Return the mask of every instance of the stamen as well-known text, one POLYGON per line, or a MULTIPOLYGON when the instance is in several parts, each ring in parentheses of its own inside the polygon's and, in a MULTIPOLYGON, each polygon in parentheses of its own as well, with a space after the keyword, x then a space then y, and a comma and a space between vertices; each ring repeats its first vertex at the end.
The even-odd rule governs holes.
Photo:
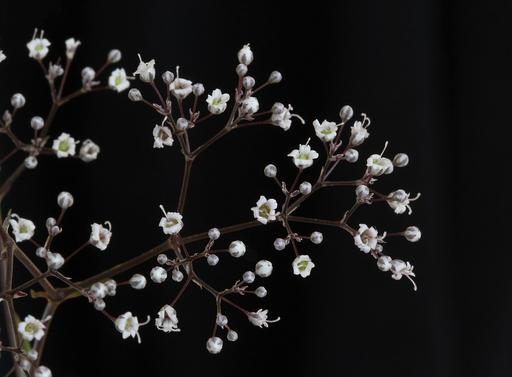
POLYGON ((380 157, 382 157, 387 148, 388 144, 388 141, 386 141, 383 149, 380 155, 380 157))
POLYGON ((112 229, 112 225, 110 221, 105 221, 104 224, 107 225, 107 226, 110 232, 112 229))
POLYGON ((164 215, 164 217, 168 218, 167 217, 167 213, 164 207, 162 206, 164 205, 160 205, 159 207, 162 211, 164 215))

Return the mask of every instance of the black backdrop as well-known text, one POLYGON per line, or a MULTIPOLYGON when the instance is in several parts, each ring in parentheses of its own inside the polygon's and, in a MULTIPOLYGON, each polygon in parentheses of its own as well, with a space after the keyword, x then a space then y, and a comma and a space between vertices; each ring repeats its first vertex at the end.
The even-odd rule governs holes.
MULTIPOLYGON (((353 219, 393 229, 417 223, 423 231, 423 242, 413 245, 397 240, 387 248, 416 265, 419 291, 414 293, 407 282, 396 282, 376 269, 373 262, 356 250, 347 236, 326 228, 324 244, 308 250, 318 265, 309 279, 298 279, 290 274, 290 253, 277 254, 270 245, 276 233, 266 228, 241 234, 250 250, 240 265, 226 259, 208 274, 222 289, 261 256, 272 259, 276 273, 265 283, 271 294, 262 302, 247 300, 254 307, 268 307, 283 320, 267 329, 258 330, 233 314, 229 316, 241 335, 237 344, 226 344, 221 355, 209 356, 203 345, 211 330, 214 309, 209 295, 193 288, 178 305, 182 333, 167 335, 148 327, 142 330, 143 344, 122 340, 111 325, 82 300, 64 305, 58 313, 44 361, 59 376, 259 375, 280 370, 288 375, 393 376, 506 376, 512 373, 510 250, 506 225, 508 159, 506 154, 510 79, 510 2, 479 3, 434 1, 367 1, 309 2, 290 5, 276 1, 240 2, 152 1, 142 2, 58 1, 30 2, 2 1, 0 5, 0 46, 9 57, 0 67, 2 107, 15 90, 26 94, 28 101, 26 116, 46 110, 47 90, 35 63, 28 59, 25 46, 35 26, 45 29, 54 53, 70 35, 83 41, 76 65, 99 65, 109 48, 118 47, 124 52, 123 66, 130 72, 137 66, 136 52, 156 59, 158 72, 181 64, 183 76, 204 83, 207 89, 233 87, 236 50, 250 41, 257 58, 251 69, 257 79, 263 80, 271 69, 280 69, 286 80, 259 96, 267 106, 277 99, 290 104, 310 122, 314 119, 335 119, 341 105, 348 103, 372 117, 371 138, 361 150, 364 156, 379 150, 385 140, 391 141, 389 153, 409 152, 413 163, 382 183, 386 189, 401 188, 424 193, 411 216, 398 217, 382 206, 367 207, 353 219)), ((176 148, 163 151, 152 149, 151 129, 158 118, 125 97, 106 93, 81 99, 59 114, 54 132, 67 130, 80 139, 91 138, 103 147, 101 157, 94 165, 46 158, 37 170, 23 177, 5 206, 41 223, 46 216, 55 214, 54 196, 63 188, 75 194, 76 203, 66 220, 61 246, 64 253, 87 238, 90 221, 108 219, 114 224, 114 237, 107 253, 88 251, 65 271, 77 280, 161 242, 157 204, 176 205, 182 168, 176 148)), ((289 178, 294 171, 284 155, 311 133, 311 127, 296 127, 286 134, 277 129, 248 129, 228 136, 200 158, 193 173, 185 230, 187 234, 250 219, 249 208, 260 193, 277 193, 261 173, 263 165, 274 161, 289 178)), ((151 314, 177 292, 176 283, 137 292, 123 292, 107 306, 114 314, 130 309, 141 317, 151 314)), ((303 210, 325 217, 337 216, 353 200, 351 191, 336 190, 320 195, 303 210)), ((202 140, 219 126, 214 123, 196 131, 195 140, 202 140)), ((358 169, 339 170, 338 177, 354 176, 358 169)), ((20 305, 22 315, 33 308, 20 305)))

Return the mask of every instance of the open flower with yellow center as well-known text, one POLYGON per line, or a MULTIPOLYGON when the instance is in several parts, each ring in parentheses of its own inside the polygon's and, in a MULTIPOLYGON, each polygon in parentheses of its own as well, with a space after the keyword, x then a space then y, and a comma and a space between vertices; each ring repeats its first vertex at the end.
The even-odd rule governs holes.
POLYGON ((254 218, 263 224, 267 224, 270 221, 276 220, 276 214, 277 204, 276 200, 272 199, 267 200, 265 196, 260 196, 259 200, 257 201, 256 206, 251 208, 253 212, 254 218))
POLYGON ((164 214, 164 218, 163 216, 160 221, 159 226, 162 227, 164 233, 170 235, 174 235, 179 233, 183 227, 182 214, 175 212, 166 212, 163 206, 159 206, 164 214))
POLYGON ((130 87, 130 83, 127 77, 125 70, 121 68, 118 68, 113 71, 110 76, 108 81, 109 85, 110 88, 118 92, 122 92, 130 87))
POLYGON ((312 269, 316 265, 312 262, 311 258, 307 255, 301 255, 297 257, 296 257, 292 264, 293 268, 293 271, 295 275, 299 275, 304 278, 310 275, 312 269))
POLYGON ((46 326, 42 322, 31 315, 25 317, 24 321, 18 323, 18 331, 23 338, 28 341, 37 340, 41 340, 45 333, 46 326))
POLYGON ((75 156, 76 146, 77 143, 73 137, 72 137, 67 133, 62 133, 58 138, 53 141, 52 149, 54 150, 58 158, 66 158, 70 156, 75 156))
POLYGON ((317 138, 318 136, 322 141, 329 142, 333 140, 334 140, 337 134, 338 128, 337 124, 334 122, 329 122, 325 119, 321 124, 318 120, 314 120, 313 124, 317 138))
POLYGON ((299 149, 296 149, 287 155, 293 158, 293 161, 297 168, 302 169, 308 168, 313 165, 313 160, 319 157, 319 154, 315 151, 307 144, 303 145, 299 145, 299 149))
POLYGON ((19 217, 17 214, 12 214, 9 223, 12 229, 12 232, 15 237, 15 242, 20 242, 31 239, 33 236, 35 231, 35 227, 34 223, 30 220, 19 217))

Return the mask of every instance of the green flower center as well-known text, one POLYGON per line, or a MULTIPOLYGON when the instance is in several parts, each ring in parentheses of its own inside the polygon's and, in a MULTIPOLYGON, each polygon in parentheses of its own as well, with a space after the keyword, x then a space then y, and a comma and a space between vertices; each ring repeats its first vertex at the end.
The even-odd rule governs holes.
POLYGON ((302 272, 306 270, 309 263, 307 263, 309 262, 304 260, 304 261, 299 262, 297 265, 298 269, 302 272))
POLYGON ((19 232, 22 233, 28 233, 29 230, 27 226, 23 224, 23 226, 22 224, 19 228, 19 232))
POLYGON ((29 333, 34 333, 38 330, 38 326, 33 323, 28 323, 25 327, 25 331, 29 333))
POLYGON ((60 141, 59 143, 58 150, 62 152, 67 152, 69 150, 70 146, 68 142, 69 141, 60 141))
POLYGON ((124 81, 122 76, 117 76, 115 79, 115 86, 118 86, 122 84, 123 82, 124 81))
POLYGON ((270 212, 270 208, 266 205, 261 205, 259 209, 259 213, 260 217, 267 218, 269 217, 270 212))
POLYGON ((39 44, 35 46, 35 50, 36 52, 40 52, 44 49, 44 45, 43 44, 39 44))

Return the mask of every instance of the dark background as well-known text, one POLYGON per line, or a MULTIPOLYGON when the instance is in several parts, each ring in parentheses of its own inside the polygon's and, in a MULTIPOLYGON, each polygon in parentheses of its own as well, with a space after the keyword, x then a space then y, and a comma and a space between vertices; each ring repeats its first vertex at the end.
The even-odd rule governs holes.
MULTIPOLYGON (((213 299, 194 287, 177 305, 182 333, 164 334, 149 326, 141 330, 143 345, 123 340, 110 323, 81 299, 62 306, 56 317, 44 361, 59 376, 168 376, 172 375, 255 376, 282 371, 287 375, 392 376, 510 376, 512 356, 510 253, 507 224, 509 157, 507 153, 510 99, 510 2, 384 1, 294 2, 222 2, 170 1, 126 2, 2 1, 0 5, 0 47, 9 57, 0 67, 2 107, 7 105, 11 94, 20 90, 29 100, 16 127, 28 129, 29 116, 47 113, 47 89, 35 62, 27 58, 26 44, 34 27, 44 28, 52 44, 51 55, 54 59, 69 35, 82 40, 71 82, 77 85, 80 66, 99 66, 110 48, 120 48, 124 54, 122 64, 130 73, 136 68, 138 51, 146 58, 156 58, 158 72, 180 65, 183 76, 204 84, 208 91, 218 87, 229 90, 234 86, 235 53, 243 43, 251 42, 256 59, 249 70, 261 82, 272 69, 279 69, 286 80, 258 96, 264 108, 277 100, 291 104, 309 122, 307 127, 296 126, 286 133, 277 128, 248 129, 229 135, 199 158, 193 174, 183 233, 190 234, 251 219, 249 209, 261 193, 278 197, 274 185, 263 177, 262 168, 271 161, 278 165, 282 176, 291 179, 294 169, 285 154, 312 135, 311 120, 336 119, 340 107, 347 103, 372 117, 371 138, 360 150, 362 157, 380 151, 385 140, 390 140, 389 154, 405 151, 411 156, 411 165, 382 180, 382 191, 400 188, 424 194, 411 215, 395 216, 389 208, 379 204, 363 208, 352 220, 376 225, 379 229, 398 230, 413 223, 423 230, 423 241, 415 245, 396 239, 385 248, 394 256, 410 260, 416 266, 419 291, 415 294, 406 281, 396 282, 377 270, 372 260, 358 252, 349 236, 325 228, 322 246, 302 245, 317 264, 310 278, 304 280, 291 275, 292 252, 276 253, 270 243, 282 232, 276 225, 223 238, 220 245, 240 236, 250 249, 242 261, 223 258, 216 269, 203 269, 216 288, 225 288, 261 257, 274 261, 274 276, 263 282, 270 292, 263 302, 248 297, 243 301, 251 308, 267 307, 283 321, 260 331, 233 312, 227 312, 241 339, 235 344, 226 342, 221 355, 209 356, 204 347, 214 321, 213 299)), ((77 100, 59 114, 52 134, 68 131, 82 141, 89 137, 103 146, 99 161, 87 165, 74 160, 43 159, 38 168, 22 177, 5 205, 42 226, 45 217, 56 214, 55 197, 63 188, 75 194, 76 204, 66 218, 59 246, 64 254, 87 239, 91 221, 111 220, 115 234, 107 252, 89 249, 64 271, 77 280, 148 249, 163 239, 158 223, 160 202, 171 210, 177 201, 182 164, 177 148, 153 150, 151 131, 158 118, 143 106, 129 102, 125 94, 102 93, 77 100)), ((170 282, 138 292, 123 290, 107 304, 114 315, 131 309, 141 319, 172 299, 178 288, 170 282)), ((353 202, 352 190, 335 189, 317 195, 300 213, 336 219, 353 202)), ((192 134, 195 145, 221 127, 214 120, 192 134)), ((364 168, 339 168, 337 178, 356 178, 364 168)), ((21 315, 39 311, 28 303, 19 305, 21 315)), ((147 274, 153 262, 138 270, 147 274)))

